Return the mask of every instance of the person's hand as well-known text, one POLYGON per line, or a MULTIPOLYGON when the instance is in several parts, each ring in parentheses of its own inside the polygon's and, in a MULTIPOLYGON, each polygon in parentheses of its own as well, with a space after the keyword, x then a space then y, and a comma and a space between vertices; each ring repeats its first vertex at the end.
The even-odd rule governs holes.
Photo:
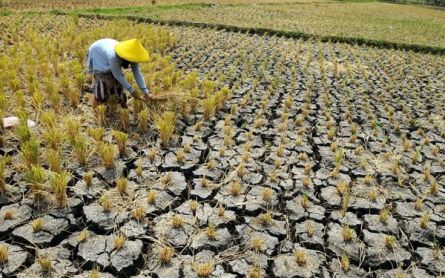
POLYGON ((135 91, 132 95, 135 99, 142 100, 146 99, 145 98, 145 94, 141 93, 137 91, 135 91))
POLYGON ((155 97, 152 93, 148 93, 144 95, 144 98, 147 100, 153 100, 155 97))

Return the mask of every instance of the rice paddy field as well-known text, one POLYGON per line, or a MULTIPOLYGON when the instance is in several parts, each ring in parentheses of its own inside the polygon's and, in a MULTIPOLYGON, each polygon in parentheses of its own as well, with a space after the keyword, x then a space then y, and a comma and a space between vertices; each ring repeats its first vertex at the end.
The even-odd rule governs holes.
MULTIPOLYGON (((164 5, 115 10, 114 19, 87 15, 98 7, 88 2, 71 6, 77 11, 58 16, 42 8, 40 0, 26 8, 39 9, 38 13, 22 12, 19 6, 0 18, 0 117, 18 116, 18 125, 13 128, 1 125, 0 138, 0 277, 89 277, 153 277, 300 278, 304 277, 443 278, 445 273, 444 245, 445 241, 445 55, 385 46, 380 47, 284 36, 187 24, 185 14, 196 8, 196 17, 209 22, 244 24, 252 28, 267 21, 259 10, 272 8, 274 4, 189 4, 175 16, 164 5), (92 109, 91 76, 85 73, 84 60, 86 51, 92 42, 105 36, 121 40, 138 37, 151 54, 150 62, 140 65, 148 87, 159 99, 146 102, 130 98, 126 109, 112 101, 92 109), (144 23, 138 19, 128 20, 127 15, 152 16, 147 10, 159 13, 169 24, 144 23), (210 13, 208 9, 243 11, 246 22, 229 13, 210 13)), ((405 19, 441 22, 445 11, 426 7, 365 2, 363 7, 394 8, 394 15, 379 22, 366 15, 373 26, 384 25, 409 11, 405 19)), ((416 24, 407 23, 403 36, 394 31, 379 39, 411 44, 443 47, 443 37, 415 32, 416 24)), ((276 9, 309 9, 300 16, 310 16, 313 5, 360 5, 356 3, 310 3, 277 4, 276 9)), ((344 20, 356 20, 358 26, 367 26, 351 13, 350 18, 331 16, 319 20, 338 21, 337 31, 346 36, 357 36, 349 26, 339 27, 344 20)), ((306 31, 304 21, 276 18, 277 28, 293 28, 306 31)), ((313 24, 333 28, 314 19, 313 24)), ((362 37, 371 38, 373 33, 362 32, 362 37)), ((314 28, 313 32, 323 37, 323 32, 314 28)), ((125 76, 134 83, 131 72, 125 76)))

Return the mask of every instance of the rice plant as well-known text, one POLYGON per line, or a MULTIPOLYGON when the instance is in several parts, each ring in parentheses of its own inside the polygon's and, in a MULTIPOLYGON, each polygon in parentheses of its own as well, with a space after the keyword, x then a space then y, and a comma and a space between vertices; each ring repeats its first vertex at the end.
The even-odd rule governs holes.
POLYGON ((33 230, 34 233, 36 233, 40 232, 43 228, 44 224, 45 224, 43 218, 39 218, 41 217, 37 218, 31 222, 31 226, 33 230))
POLYGON ((1 266, 7 263, 9 259, 9 249, 7 245, 3 244, 1 244, 0 247, 0 266, 1 266))
POLYGON ((117 250, 122 249, 125 244, 126 240, 127 240, 125 236, 121 233, 118 234, 118 235, 114 237, 114 248, 117 250))
POLYGON ((107 169, 107 170, 112 169, 115 167, 115 163, 114 159, 115 153, 114 146, 108 143, 102 143, 98 146, 97 151, 102 161, 103 166, 107 169))
POLYGON ((105 134, 105 130, 103 127, 99 127, 97 128, 88 128, 87 131, 88 135, 97 143, 103 142, 102 141, 102 140, 105 134))
POLYGON ((9 161, 8 157, 3 157, 1 158, 0 159, 0 193, 6 192, 6 183, 7 185, 6 178, 6 169, 7 164, 9 161))
POLYGON ((46 159, 49 166, 49 169, 54 172, 59 173, 63 170, 62 169, 61 155, 59 150, 49 149, 46 152, 46 159))
POLYGON ((84 167, 87 165, 88 161, 88 155, 89 157, 88 150, 88 145, 87 140, 84 135, 79 134, 74 139, 72 144, 73 154, 77 162, 80 166, 84 167))
POLYGON ((120 157, 124 157, 126 154, 126 150, 128 138, 128 134, 126 133, 114 130, 113 130, 112 134, 117 143, 119 153, 120 157))
POLYGON ((50 180, 51 187, 52 191, 55 196, 56 201, 59 207, 65 207, 67 203, 68 197, 66 191, 68 183, 70 180, 70 176, 67 172, 64 172, 60 173, 54 173, 50 180))
POLYGON ((170 263, 171 259, 173 258, 174 252, 172 248, 166 246, 160 250, 159 256, 159 260, 162 264, 166 264, 170 263))
POLYGON ((99 125, 104 126, 106 122, 106 114, 107 106, 105 105, 98 105, 96 108, 97 122, 98 120, 99 125))
POLYGON ((158 131, 159 137, 161 141, 162 146, 166 147, 168 144, 174 132, 175 128, 176 117, 175 113, 167 111, 168 112, 164 112, 161 116, 156 116, 155 119, 155 125, 158 131))
POLYGON ((144 109, 138 113, 138 126, 141 131, 141 132, 145 133, 148 129, 148 122, 150 114, 149 113, 148 109, 144 109))
POLYGON ((117 189, 120 194, 125 194, 127 193, 128 185, 128 181, 125 177, 121 177, 116 180, 116 185, 117 189))
POLYGON ((20 152, 26 166, 29 168, 33 165, 38 165, 39 163, 39 155, 40 143, 34 138, 30 138, 28 141, 24 142, 20 145, 20 152))
POLYGON ((120 126, 122 130, 128 130, 130 126, 130 123, 129 110, 125 108, 120 108, 119 111, 119 116, 120 126))

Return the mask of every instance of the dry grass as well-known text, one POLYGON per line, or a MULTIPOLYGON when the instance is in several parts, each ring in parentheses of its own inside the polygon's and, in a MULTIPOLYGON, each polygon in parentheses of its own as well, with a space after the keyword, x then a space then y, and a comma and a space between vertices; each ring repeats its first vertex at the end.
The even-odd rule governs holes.
POLYGON ((160 250, 159 257, 158 257, 160 262, 164 264, 170 263, 170 262, 173 257, 174 253, 173 249, 170 247, 166 246, 160 250))
POLYGON ((8 261, 9 257, 9 250, 7 246, 3 244, 1 245, 0 246, 0 265, 2 265, 6 263, 8 261))

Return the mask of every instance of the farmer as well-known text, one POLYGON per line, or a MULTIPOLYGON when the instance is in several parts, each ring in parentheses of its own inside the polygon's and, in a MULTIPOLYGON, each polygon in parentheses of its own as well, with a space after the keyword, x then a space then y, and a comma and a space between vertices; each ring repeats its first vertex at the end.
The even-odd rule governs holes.
POLYGON ((130 92, 133 97, 140 99, 151 99, 152 95, 150 94, 140 70, 139 63, 149 62, 149 55, 142 45, 137 39, 133 39, 120 42, 108 38, 98 40, 91 45, 88 51, 87 60, 88 71, 93 74, 93 82, 94 98, 93 107, 103 103, 112 95, 115 94, 119 101, 122 107, 126 107, 127 98, 124 92, 124 89, 130 92), (142 91, 142 95, 135 90, 129 82, 125 78, 121 68, 127 69, 130 65, 139 89, 142 91))

